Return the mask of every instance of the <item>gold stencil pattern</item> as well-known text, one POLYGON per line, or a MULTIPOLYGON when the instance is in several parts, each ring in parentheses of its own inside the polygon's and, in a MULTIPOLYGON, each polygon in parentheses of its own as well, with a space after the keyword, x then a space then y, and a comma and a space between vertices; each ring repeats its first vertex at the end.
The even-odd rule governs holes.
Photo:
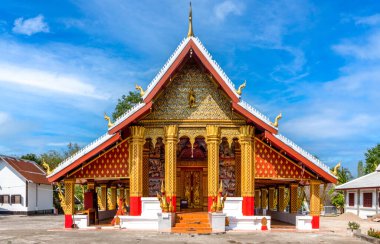
POLYGON ((76 178, 87 178, 91 179, 96 178, 125 178, 129 177, 128 162, 128 145, 126 141, 124 141, 101 156, 95 160, 78 170, 73 176, 76 178))

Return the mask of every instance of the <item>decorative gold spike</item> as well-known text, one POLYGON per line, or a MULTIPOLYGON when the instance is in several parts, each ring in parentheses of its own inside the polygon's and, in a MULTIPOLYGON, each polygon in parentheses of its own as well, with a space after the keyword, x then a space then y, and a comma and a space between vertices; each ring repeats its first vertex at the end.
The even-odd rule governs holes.
POLYGON ((340 162, 334 167, 333 171, 331 171, 333 175, 337 176, 338 172, 338 170, 341 166, 341 162, 340 162))
POLYGON ((236 92, 239 96, 240 95, 242 94, 242 90, 246 87, 246 79, 243 84, 242 84, 238 87, 238 91, 237 89, 236 92))
POLYGON ((282 113, 280 113, 275 119, 274 123, 270 123, 275 127, 278 128, 279 122, 279 121, 282 117, 282 113))
POLYGON ((187 37, 194 37, 193 27, 192 22, 192 6, 190 1, 189 19, 189 28, 188 32, 187 37))
POLYGON ((106 115, 108 114, 104 113, 104 119, 108 121, 108 128, 115 126, 114 125, 112 122, 110 117, 106 115))
POLYGON ((136 90, 140 91, 140 95, 142 98, 145 94, 145 92, 142 87, 136 84, 135 87, 136 90))

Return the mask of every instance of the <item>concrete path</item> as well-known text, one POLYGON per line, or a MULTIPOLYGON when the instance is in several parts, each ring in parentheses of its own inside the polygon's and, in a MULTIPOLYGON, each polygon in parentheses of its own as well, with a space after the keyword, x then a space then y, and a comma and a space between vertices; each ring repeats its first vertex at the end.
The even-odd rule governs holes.
POLYGON ((221 244, 224 243, 232 244, 245 243, 305 243, 309 244, 314 243, 342 243, 346 244, 351 243, 366 243, 347 234, 346 227, 348 221, 342 220, 334 220, 334 218, 322 218, 320 231, 311 233, 307 233, 291 231, 282 231, 252 232, 248 233, 236 232, 227 232, 226 234, 197 236, 172 234, 162 234, 155 232, 149 232, 118 230, 63 230, 63 216, 0 216, 0 243, 51 243, 55 244, 62 243, 68 244, 75 243, 110 243, 114 244, 125 243, 215 243, 221 244))

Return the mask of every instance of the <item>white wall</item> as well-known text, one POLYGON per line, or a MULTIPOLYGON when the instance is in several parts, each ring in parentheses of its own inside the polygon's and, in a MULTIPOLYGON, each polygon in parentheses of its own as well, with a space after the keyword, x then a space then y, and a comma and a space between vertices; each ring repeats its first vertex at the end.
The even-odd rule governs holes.
POLYGON ((18 174, 15 170, 6 163, 0 160, 0 195, 6 194, 7 195, 21 195, 21 204, 0 204, 0 211, 27 211, 26 202, 26 193, 25 186, 26 184, 24 178, 18 174))
POLYGON ((371 189, 361 189, 359 194, 358 195, 358 190, 347 190, 345 196, 345 211, 351 213, 358 215, 359 215, 360 218, 367 219, 368 216, 372 216, 376 214, 377 197, 375 188, 371 189), (372 193, 372 207, 364 207, 363 204, 363 194, 365 193, 372 193), (354 193, 355 195, 355 205, 353 206, 349 206, 349 193, 354 193), (359 209, 359 214, 358 212, 359 209))
POLYGON ((53 189, 52 185, 48 185, 31 183, 27 183, 24 177, 23 177, 16 171, 6 163, 0 160, 0 195, 6 194, 7 195, 21 195, 21 204, 0 204, 0 211, 17 211, 24 212, 28 211, 49 210, 53 209, 53 189), (26 184, 28 185, 28 206, 26 206, 26 184))

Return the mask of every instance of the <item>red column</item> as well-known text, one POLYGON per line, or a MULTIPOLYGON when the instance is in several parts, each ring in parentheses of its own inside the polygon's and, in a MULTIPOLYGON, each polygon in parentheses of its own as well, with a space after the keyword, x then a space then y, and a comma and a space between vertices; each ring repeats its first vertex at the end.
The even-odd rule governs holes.
POLYGON ((320 216, 312 216, 312 220, 311 225, 312 223, 312 229, 319 229, 320 216))
POLYGON ((243 198, 243 202, 242 211, 244 216, 253 216, 254 214, 254 197, 252 196, 244 196, 243 198))
POLYGON ((65 228, 72 228, 73 223, 73 219, 71 214, 65 214, 65 228))
POLYGON ((130 216, 140 216, 142 211, 141 206, 141 197, 139 196, 130 196, 130 212, 130 216))

